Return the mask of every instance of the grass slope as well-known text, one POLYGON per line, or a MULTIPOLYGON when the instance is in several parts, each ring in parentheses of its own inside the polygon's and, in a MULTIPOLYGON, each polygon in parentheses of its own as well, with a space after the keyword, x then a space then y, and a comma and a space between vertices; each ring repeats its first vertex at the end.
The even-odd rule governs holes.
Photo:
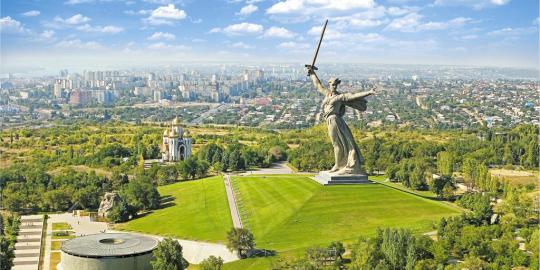
POLYGON ((222 176, 220 176, 207 178, 201 180, 184 182, 158 187, 161 196, 166 197, 173 198, 172 205, 169 201, 167 207, 155 211, 143 217, 118 225, 117 229, 168 236, 173 236, 179 238, 215 242, 226 242, 226 232, 232 227, 232 223, 222 176))
POLYGON ((327 244, 332 241, 340 240, 347 242, 361 235, 373 234, 377 227, 397 227, 408 228, 416 232, 423 232, 431 230, 430 225, 442 217, 460 213, 456 209, 441 203, 396 190, 380 184, 347 186, 321 186, 305 176, 258 176, 256 177, 239 177, 235 179, 248 220, 249 227, 253 231, 258 247, 280 251, 285 251, 297 249, 319 244, 327 244))

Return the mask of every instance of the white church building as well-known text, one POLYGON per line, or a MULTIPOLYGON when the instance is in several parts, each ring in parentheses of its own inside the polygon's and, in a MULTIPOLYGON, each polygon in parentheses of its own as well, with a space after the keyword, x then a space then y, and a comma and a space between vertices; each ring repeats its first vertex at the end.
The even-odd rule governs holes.
POLYGON ((170 127, 165 129, 163 133, 163 140, 161 149, 162 157, 162 162, 171 162, 184 160, 190 157, 192 153, 192 142, 191 138, 184 137, 184 131, 180 124, 180 121, 177 116, 172 122, 170 127))

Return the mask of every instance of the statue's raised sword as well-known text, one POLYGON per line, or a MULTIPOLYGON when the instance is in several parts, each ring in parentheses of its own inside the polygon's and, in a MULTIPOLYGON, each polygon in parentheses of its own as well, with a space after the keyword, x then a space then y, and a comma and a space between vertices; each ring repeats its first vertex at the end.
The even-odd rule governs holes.
MULTIPOLYGON (((315 65, 316 60, 318 55, 319 50, 324 36, 325 30, 327 26, 328 20, 326 20, 322 29, 321 35, 319 41, 315 50, 313 59, 311 64, 306 64, 305 67, 312 70, 317 70, 317 68, 315 65)), ((308 76, 310 75, 309 73, 308 76)))

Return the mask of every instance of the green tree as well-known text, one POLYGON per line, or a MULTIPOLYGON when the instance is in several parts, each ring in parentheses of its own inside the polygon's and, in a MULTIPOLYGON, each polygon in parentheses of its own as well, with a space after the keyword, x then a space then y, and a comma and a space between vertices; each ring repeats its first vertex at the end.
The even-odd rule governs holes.
POLYGON ((221 270, 222 266, 223 266, 224 260, 220 257, 211 256, 206 259, 202 261, 199 265, 200 269, 203 270, 221 270))
POLYGON ((445 194, 450 190, 453 194, 454 184, 452 177, 447 175, 444 175, 439 177, 433 178, 433 179, 430 186, 431 191, 432 191, 437 194, 438 198, 444 198, 448 199, 449 194, 445 194))
POLYGON ((247 258, 247 252, 255 248, 255 244, 254 237, 252 233, 248 229, 240 228, 232 228, 227 234, 228 243, 227 244, 227 248, 232 251, 236 251, 241 258, 247 258))
POLYGON ((138 176, 133 180, 128 183, 124 188, 121 193, 121 197, 125 199, 128 204, 138 210, 142 210, 155 209, 159 208, 160 204, 160 197, 159 193, 149 177, 145 176, 138 176))
POLYGON ((152 269, 157 270, 183 270, 188 268, 189 264, 185 259, 184 260, 182 246, 175 240, 171 238, 166 238, 161 241, 153 252, 153 260, 151 261, 152 269))
POLYGON ((441 175, 446 176, 452 176, 454 163, 455 162, 452 153, 444 151, 442 152, 437 153, 437 170, 441 175))

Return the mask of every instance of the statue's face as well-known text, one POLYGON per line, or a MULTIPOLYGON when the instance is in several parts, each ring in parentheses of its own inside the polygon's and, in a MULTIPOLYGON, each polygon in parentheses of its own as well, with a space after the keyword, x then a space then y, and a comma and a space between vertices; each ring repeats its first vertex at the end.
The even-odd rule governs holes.
POLYGON ((337 93, 337 91, 338 83, 335 82, 330 85, 330 89, 332 93, 333 94, 337 93))

